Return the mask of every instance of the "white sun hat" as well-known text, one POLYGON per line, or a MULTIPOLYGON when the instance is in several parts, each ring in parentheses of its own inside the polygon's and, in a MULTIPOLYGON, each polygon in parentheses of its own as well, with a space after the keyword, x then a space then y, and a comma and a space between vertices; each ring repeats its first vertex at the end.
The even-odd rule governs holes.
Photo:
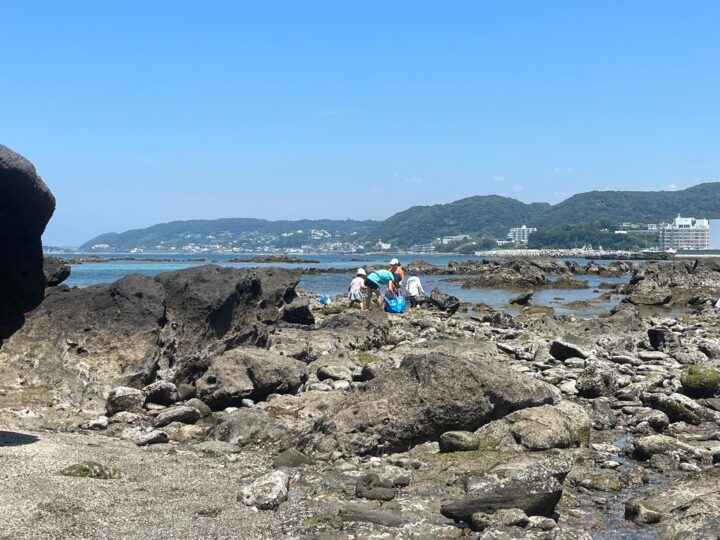
POLYGON ((399 265, 399 260, 396 258, 394 258, 390 260, 390 265, 399 265))
POLYGON ((365 276, 367 275, 365 269, 363 268, 358 268, 356 275, 360 275, 365 276))

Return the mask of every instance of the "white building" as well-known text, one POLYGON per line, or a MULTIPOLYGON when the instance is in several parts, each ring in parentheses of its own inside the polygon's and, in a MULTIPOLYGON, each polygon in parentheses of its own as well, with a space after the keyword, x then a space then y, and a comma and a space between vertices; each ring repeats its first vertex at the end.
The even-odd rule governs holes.
POLYGON ((469 240, 470 236, 466 234, 460 234, 462 235, 448 236, 443 237, 441 241, 442 245, 448 245, 454 242, 464 241, 465 240, 469 240))
POLYGON ((535 228, 530 228, 523 224, 522 227, 511 228, 509 232, 506 236, 508 240, 515 242, 517 244, 527 244, 530 235, 538 230, 535 228))
POLYGON ((678 215, 671 224, 659 230, 659 246, 660 250, 665 251, 670 249, 679 250, 688 250, 709 249, 710 245, 710 230, 709 221, 706 219, 684 218, 678 215))

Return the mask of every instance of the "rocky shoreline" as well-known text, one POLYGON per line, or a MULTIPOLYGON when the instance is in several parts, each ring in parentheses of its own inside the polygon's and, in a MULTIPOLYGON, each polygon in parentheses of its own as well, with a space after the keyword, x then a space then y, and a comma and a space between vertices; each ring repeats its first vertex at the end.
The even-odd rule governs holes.
MULTIPOLYGON (((531 539, 650 538, 717 538, 720 522, 720 319, 713 303, 720 292, 720 267, 714 261, 597 265, 575 268, 566 263, 515 261, 473 263, 478 276, 533 280, 549 275, 630 275, 629 283, 616 286, 626 297, 615 309, 593 319, 558 316, 527 308, 515 317, 485 307, 461 317, 461 302, 435 289, 424 308, 393 316, 374 309, 363 313, 343 301, 321 307, 299 288, 300 270, 200 266, 153 276, 130 275, 114 283, 73 289, 61 284, 67 273, 60 261, 46 261, 44 300, 22 311, 23 324, 4 335, 0 350, 0 459, 4 480, 0 498, 4 534, 14 538, 61 537, 92 538, 527 538, 531 539)), ((468 275, 469 263, 457 263, 452 269, 468 275)), ((527 305, 533 295, 519 295, 518 303, 527 305)))

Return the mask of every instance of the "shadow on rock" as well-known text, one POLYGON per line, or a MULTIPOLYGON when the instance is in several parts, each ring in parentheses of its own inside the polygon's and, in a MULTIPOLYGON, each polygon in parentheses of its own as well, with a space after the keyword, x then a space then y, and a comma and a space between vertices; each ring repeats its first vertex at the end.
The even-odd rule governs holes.
POLYGON ((21 446, 35 443, 40 440, 37 436, 8 431, 0 431, 0 447, 21 446))

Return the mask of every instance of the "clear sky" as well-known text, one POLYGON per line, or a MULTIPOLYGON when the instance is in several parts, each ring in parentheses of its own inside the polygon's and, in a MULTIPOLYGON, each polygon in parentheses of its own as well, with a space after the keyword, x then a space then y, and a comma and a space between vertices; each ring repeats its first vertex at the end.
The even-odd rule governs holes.
POLYGON ((296 218, 385 218, 412 205, 441 203, 476 194, 501 194, 523 200, 557 202, 573 193, 597 189, 677 189, 720 178, 720 1, 521 1, 405 2, 231 1, 125 0, 121 2, 0 0, 0 142, 30 158, 56 196, 59 205, 44 237, 45 244, 73 246, 103 232, 127 230, 176 219, 231 217, 296 218))

